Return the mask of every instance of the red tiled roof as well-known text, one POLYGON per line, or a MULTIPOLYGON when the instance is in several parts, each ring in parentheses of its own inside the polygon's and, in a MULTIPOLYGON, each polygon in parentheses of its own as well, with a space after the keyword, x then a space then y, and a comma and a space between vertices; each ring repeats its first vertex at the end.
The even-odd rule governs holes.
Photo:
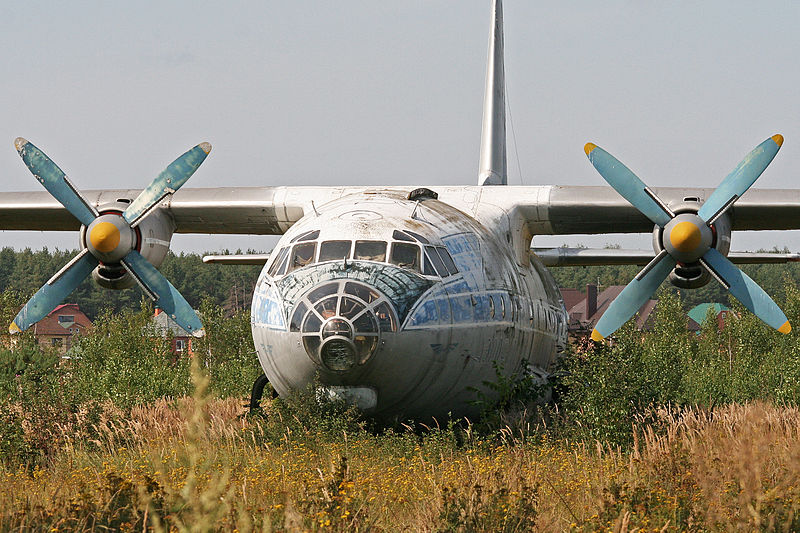
POLYGON ((48 315, 33 326, 34 330, 34 335, 49 335, 66 336, 70 335, 69 328, 78 328, 82 331, 92 327, 92 323, 80 309, 77 304, 62 304, 57 307, 48 315), (74 322, 61 324, 58 317, 64 315, 69 315, 74 316, 74 322))
POLYGON ((585 299, 585 294, 584 296, 579 289, 565 288, 560 289, 562 297, 564 301, 565 307, 568 310, 575 306, 576 304, 585 299))

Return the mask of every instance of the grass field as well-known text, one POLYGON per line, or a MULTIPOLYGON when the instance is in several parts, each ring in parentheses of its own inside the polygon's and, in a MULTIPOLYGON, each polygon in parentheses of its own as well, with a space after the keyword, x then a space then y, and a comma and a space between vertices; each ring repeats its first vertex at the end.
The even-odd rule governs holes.
POLYGON ((74 440, 72 427, 53 427, 47 438, 59 443, 48 463, 32 468, 2 466, 0 489, 0 530, 81 531, 123 530, 354 531, 665 531, 798 530, 800 498, 800 410, 763 404, 731 405, 711 410, 660 410, 651 417, 656 426, 631 425, 635 443, 627 449, 552 439, 544 428, 502 432, 491 438, 476 437, 469 425, 434 428, 420 434, 414 431, 374 433, 331 426, 315 431, 293 421, 280 420, 284 413, 266 406, 267 418, 245 418, 241 399, 205 401, 202 396, 135 407, 125 419, 109 405, 102 411, 93 439, 74 440))
MULTIPOLYGON (((484 418, 474 424, 464 420, 374 428, 343 403, 320 402, 311 391, 280 400, 264 400, 264 415, 246 416, 244 394, 261 370, 253 356, 247 313, 228 318, 210 307, 204 314, 207 332, 194 357, 175 359, 166 340, 150 332, 150 309, 104 316, 74 347, 75 357, 65 361, 24 337, 13 349, 0 349, 0 531, 437 531, 800 531, 800 336, 778 334, 739 309, 720 331, 715 320, 706 320, 699 335, 687 332, 681 300, 664 293, 652 332, 642 333, 629 326, 620 329, 612 345, 575 345, 565 359, 557 403, 542 404, 529 376, 499 376, 491 386, 497 398, 482 403, 484 418)), ((788 285, 784 308, 794 324, 800 323, 800 291, 788 285)), ((0 295, 0 316, 13 314, 15 307, 0 295)))

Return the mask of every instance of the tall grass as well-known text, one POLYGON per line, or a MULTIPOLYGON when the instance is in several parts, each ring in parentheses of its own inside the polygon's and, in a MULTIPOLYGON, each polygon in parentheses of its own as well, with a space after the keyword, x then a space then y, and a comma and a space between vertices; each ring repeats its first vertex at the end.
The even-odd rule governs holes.
MULTIPOLYGON (((595 443, 554 440, 542 433, 509 435, 504 439, 474 437, 468 427, 432 430, 421 436, 411 430, 380 435, 360 430, 335 435, 291 434, 279 420, 245 417, 239 400, 206 398, 201 387, 195 397, 136 407, 123 420, 110 404, 106 404, 93 441, 76 440, 66 428, 54 427, 50 436, 61 444, 49 463, 31 470, 6 465, 0 468, 0 530, 81 530, 278 531, 463 531, 664 530, 797 530, 800 526, 800 410, 757 403, 702 409, 658 409, 648 418, 656 423, 633 422, 634 445, 627 449, 595 443)), ((267 402, 267 412, 276 415, 275 406, 267 402)))
MULTIPOLYGON (((249 358, 246 316, 227 318, 217 310, 208 310, 209 334, 191 360, 173 358, 165 341, 148 334, 149 310, 104 317, 94 332, 78 343, 77 357, 65 363, 23 339, 14 350, 0 350, 0 531, 148 531, 672 531, 800 531, 800 410, 795 406, 800 390, 800 345, 795 337, 775 334, 744 312, 721 331, 709 320, 698 337, 686 333, 679 299, 663 296, 653 333, 644 334, 625 327, 611 346, 576 346, 566 363, 558 403, 544 407, 531 402, 538 391, 521 380, 495 383, 504 409, 475 424, 465 420, 384 428, 370 427, 351 406, 318 399, 312 388, 282 399, 264 401, 264 416, 246 415, 244 397, 258 368, 249 358)), ((785 307, 792 322, 800 321, 800 295, 790 286, 785 307)))

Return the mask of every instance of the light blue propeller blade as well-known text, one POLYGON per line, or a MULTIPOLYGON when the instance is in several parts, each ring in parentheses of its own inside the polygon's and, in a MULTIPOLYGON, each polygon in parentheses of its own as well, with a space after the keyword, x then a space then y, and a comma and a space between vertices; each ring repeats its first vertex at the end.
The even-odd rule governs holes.
POLYGON ((664 227, 674 215, 649 189, 635 174, 613 156, 601 148, 591 143, 587 143, 584 149, 591 163, 606 181, 621 195, 626 199, 643 214, 660 227, 664 227))
POLYGON ((25 330, 48 315, 54 309, 87 277, 98 264, 98 260, 85 249, 77 255, 43 286, 37 292, 25 305, 16 316, 9 328, 9 333, 17 333, 25 330))
POLYGON ((69 181, 64 173, 44 152, 28 141, 20 137, 15 140, 15 147, 26 165, 34 176, 47 190, 55 198, 74 216, 84 225, 89 225, 98 215, 97 211, 85 200, 69 181))
POLYGON ((167 195, 175 192, 190 178, 206 158, 211 149, 211 145, 205 141, 186 152, 174 161, 152 181, 126 209, 122 216, 133 226, 156 204, 167 195))
POLYGON ((714 277, 718 279, 743 305, 767 324, 783 333, 791 332, 791 326, 782 310, 761 287, 719 252, 712 247, 703 257, 704 265, 714 277))
POLYGON ((722 182, 703 204, 697 214, 703 221, 708 222, 716 217, 719 212, 727 208, 747 191, 772 161, 783 143, 783 136, 776 134, 763 142, 750 152, 722 182))
POLYGON ((597 323, 591 337, 594 341, 599 341, 610 335, 630 319, 655 292, 676 265, 676 260, 664 251, 651 261, 637 276, 634 280, 629 283, 610 305, 597 323))
POLYGON ((191 334, 197 336, 202 334, 202 323, 192 308, 179 292, 158 270, 135 250, 127 254, 121 261, 123 265, 145 291, 155 302, 157 306, 170 316, 177 324, 191 334))

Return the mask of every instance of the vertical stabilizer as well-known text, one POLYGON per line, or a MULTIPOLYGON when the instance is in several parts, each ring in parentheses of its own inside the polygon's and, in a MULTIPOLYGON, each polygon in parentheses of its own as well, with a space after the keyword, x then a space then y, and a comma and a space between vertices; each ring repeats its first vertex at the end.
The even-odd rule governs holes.
POLYGON ((504 55, 503 38, 503 21, 502 0, 493 0, 492 29, 490 34, 484 102, 480 158, 478 185, 507 185, 506 144, 505 105, 504 55))

